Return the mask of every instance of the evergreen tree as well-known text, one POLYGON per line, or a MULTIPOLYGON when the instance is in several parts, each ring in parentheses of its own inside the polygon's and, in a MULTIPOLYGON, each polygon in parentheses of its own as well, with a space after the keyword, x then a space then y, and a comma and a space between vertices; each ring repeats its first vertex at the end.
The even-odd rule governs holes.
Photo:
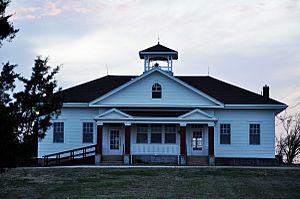
MULTIPOLYGON (((48 63, 48 58, 43 59, 39 56, 35 61, 30 79, 27 79, 14 72, 16 65, 12 65, 8 63, 3 64, 1 73, 0 74, 0 167, 9 167, 14 166, 22 159, 30 157, 37 157, 38 138, 43 139, 46 131, 51 124, 51 120, 60 109, 62 104, 59 95, 53 93, 59 91, 55 77, 59 70, 59 66, 52 70, 48 63), (17 93, 14 92, 15 84, 15 80, 20 80, 24 85, 24 90, 17 93)), ((14 29, 13 25, 8 20, 13 15, 5 15, 6 9, 10 2, 9 0, 0 0, 0 48, 3 40, 11 41, 15 36, 19 29, 14 29)))
POLYGON ((18 116, 19 122, 18 129, 19 133, 22 137, 23 152, 32 157, 37 157, 37 144, 38 138, 43 139, 45 135, 46 131, 51 125, 51 119, 57 114, 60 109, 62 104, 59 95, 55 95, 54 92, 60 90, 57 85, 57 81, 55 80, 55 76, 59 70, 59 66, 55 67, 52 71, 48 63, 48 58, 43 59, 40 57, 35 58, 35 63, 32 69, 32 73, 30 79, 27 79, 23 77, 18 78, 24 83, 24 90, 14 95, 16 99, 16 106, 18 109, 18 116))
POLYGON ((9 22, 9 18, 13 15, 6 15, 5 13, 6 9, 10 2, 9 0, 0 0, 0 48, 2 45, 2 41, 6 39, 6 40, 11 41, 15 36, 15 35, 19 30, 14 28, 12 24, 9 22))
MULTIPOLYGON (((14 69, 17 65, 11 65, 8 63, 2 65, 2 70, 0 76, 0 157, 1 159, 0 164, 0 168, 6 166, 10 166, 15 165, 15 153, 18 142, 16 131, 17 125, 15 111, 16 110, 13 104, 13 99, 11 98, 11 94, 15 87, 15 81, 18 75, 14 73, 14 69)), ((10 2, 9 0, 0 0, 0 48, 1 48, 3 40, 11 41, 15 36, 19 29, 14 29, 13 25, 9 22, 9 18, 13 15, 6 15, 5 13, 6 9, 10 2)))
POLYGON ((3 65, 2 71, 0 75, 0 154, 1 160, 0 167, 4 167, 11 166, 15 165, 15 160, 16 150, 18 142, 18 136, 16 132, 17 126, 16 112, 16 108, 13 103, 11 95, 15 87, 15 80, 18 75, 14 73, 13 69, 14 69, 16 65, 11 65, 8 63, 3 65))

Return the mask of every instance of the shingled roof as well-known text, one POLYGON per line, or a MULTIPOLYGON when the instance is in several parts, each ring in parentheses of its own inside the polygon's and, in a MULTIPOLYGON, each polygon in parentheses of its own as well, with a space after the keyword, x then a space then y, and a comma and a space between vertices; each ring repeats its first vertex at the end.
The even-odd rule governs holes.
POLYGON ((162 45, 159 42, 157 45, 153 46, 139 52, 139 55, 141 59, 143 59, 145 54, 149 53, 153 53, 164 54, 162 53, 168 54, 168 53, 173 55, 173 59, 178 59, 178 52, 162 45))
MULTIPOLYGON (((219 80, 209 76, 174 76, 197 89, 216 99, 225 104, 273 104, 284 105, 284 104, 273 99, 264 97, 258 94, 219 80)), ((58 94, 62 95, 63 99, 63 102, 69 102, 78 103, 85 102, 87 103, 103 95, 127 82, 138 76, 113 76, 109 75, 104 77, 87 82, 80 85, 76 86, 60 91, 58 94)))

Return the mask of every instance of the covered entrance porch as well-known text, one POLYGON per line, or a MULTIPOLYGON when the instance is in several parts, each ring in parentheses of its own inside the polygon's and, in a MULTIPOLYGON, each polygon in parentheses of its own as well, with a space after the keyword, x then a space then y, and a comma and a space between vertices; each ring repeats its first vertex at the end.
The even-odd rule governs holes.
MULTIPOLYGON (((129 164, 147 162, 164 162, 175 163, 181 165, 185 165, 189 157, 205 156, 210 159, 209 163, 213 165, 214 163, 214 128, 215 120, 214 118, 198 119, 191 118, 186 114, 175 118, 143 117, 133 117, 116 109, 115 109, 109 113, 114 112, 114 115, 119 114, 120 118, 107 118, 107 114, 103 113, 95 118, 97 122, 97 143, 95 161, 96 164, 101 164, 102 157, 118 155, 123 157, 123 164, 129 164)), ((199 110, 192 112, 192 114, 204 114, 199 110)))

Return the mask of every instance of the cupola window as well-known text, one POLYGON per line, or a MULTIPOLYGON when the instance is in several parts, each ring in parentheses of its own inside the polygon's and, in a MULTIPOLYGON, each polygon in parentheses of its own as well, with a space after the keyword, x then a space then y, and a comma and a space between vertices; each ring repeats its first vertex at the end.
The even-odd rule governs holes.
POLYGON ((152 98, 155 99, 160 99, 162 95, 162 89, 160 84, 156 83, 154 85, 153 83, 152 90, 152 98))

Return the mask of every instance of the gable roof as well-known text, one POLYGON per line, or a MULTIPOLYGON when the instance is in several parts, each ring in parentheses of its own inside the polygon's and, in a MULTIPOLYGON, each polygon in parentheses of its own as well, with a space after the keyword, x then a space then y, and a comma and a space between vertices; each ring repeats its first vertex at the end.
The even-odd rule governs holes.
POLYGON ((124 84, 132 79, 136 77, 137 76, 112 76, 108 75, 110 76, 105 76, 85 83, 66 89, 59 92, 57 94, 62 96, 63 100, 63 102, 74 102, 76 103, 89 102, 95 99, 124 84))
POLYGON ((285 105, 282 103, 273 99, 265 97, 261 95, 245 89, 239 87, 225 82, 217 79, 210 76, 180 76, 176 78, 178 78, 192 86, 198 89, 220 101, 226 104, 274 104, 285 105))
POLYGON ((104 95, 100 96, 96 99, 90 102, 91 107, 92 106, 97 104, 98 102, 103 100, 118 92, 135 83, 150 75, 154 73, 160 73, 160 74, 165 76, 173 81, 178 83, 190 90, 205 98, 218 106, 225 106, 221 102, 208 95, 200 90, 196 89, 193 87, 177 78, 176 78, 165 71, 161 70, 161 69, 156 67, 146 72, 145 72, 141 75, 124 84, 113 90, 104 95))
MULTIPOLYGON (((184 82, 204 93, 221 102, 225 104, 264 104, 281 105, 285 105, 285 104, 270 98, 263 97, 263 96, 258 94, 222 81, 209 76, 174 76, 184 82)), ((87 103, 92 101, 126 83, 139 76, 114 76, 110 75, 101 78, 90 81, 61 91, 56 94, 63 96, 63 102, 78 103, 87 103)))

